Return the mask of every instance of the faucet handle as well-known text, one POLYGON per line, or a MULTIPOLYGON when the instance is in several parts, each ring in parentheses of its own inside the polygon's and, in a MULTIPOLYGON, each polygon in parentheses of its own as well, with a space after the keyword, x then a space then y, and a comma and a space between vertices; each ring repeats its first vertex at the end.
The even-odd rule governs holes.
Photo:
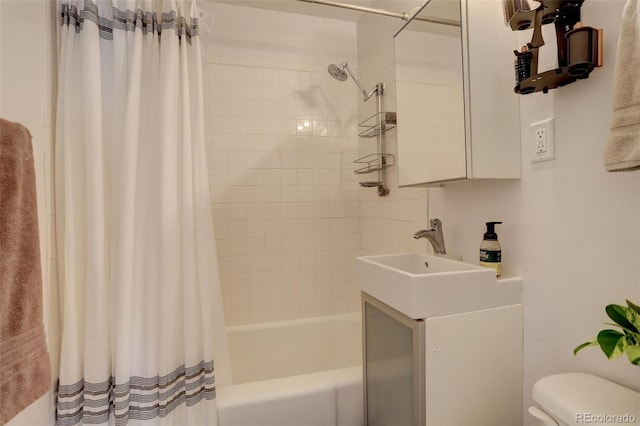
POLYGON ((430 223, 431 229, 436 230, 441 230, 442 228, 442 223, 440 219, 436 218, 432 219, 431 218, 430 223))

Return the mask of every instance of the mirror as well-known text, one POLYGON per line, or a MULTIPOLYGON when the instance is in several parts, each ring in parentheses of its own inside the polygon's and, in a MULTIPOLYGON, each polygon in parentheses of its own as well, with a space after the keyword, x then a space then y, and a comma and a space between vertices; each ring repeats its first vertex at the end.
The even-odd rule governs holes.
POLYGON ((466 162, 463 56, 460 0, 433 0, 421 8, 408 23, 403 26, 394 37, 396 86, 399 180, 400 187, 431 182, 443 182, 467 178, 466 162))
POLYGON ((394 37, 396 86, 398 154, 397 160, 400 186, 424 185, 439 185, 448 182, 476 179, 519 179, 521 175, 519 94, 514 93, 513 51, 517 44, 517 35, 504 22, 501 0, 432 0, 417 13, 394 37), (428 18, 442 23, 425 22, 428 18))

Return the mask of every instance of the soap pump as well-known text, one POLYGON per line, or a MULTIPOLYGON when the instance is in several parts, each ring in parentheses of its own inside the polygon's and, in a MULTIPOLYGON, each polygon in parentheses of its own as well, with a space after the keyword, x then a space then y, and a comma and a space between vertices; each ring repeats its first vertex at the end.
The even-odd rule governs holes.
POLYGON ((486 227, 487 229, 483 236, 483 240, 480 247, 480 252, 479 261, 480 265, 491 268, 496 270, 496 276, 501 277, 501 248, 498 240, 498 236, 495 230, 495 224, 500 224, 503 222, 486 222, 486 227))

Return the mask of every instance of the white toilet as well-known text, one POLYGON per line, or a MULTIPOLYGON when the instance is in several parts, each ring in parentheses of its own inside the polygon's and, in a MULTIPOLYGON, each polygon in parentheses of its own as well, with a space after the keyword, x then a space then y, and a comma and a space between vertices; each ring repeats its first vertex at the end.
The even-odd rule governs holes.
MULTIPOLYGON (((604 379, 586 373, 565 373, 543 377, 536 382, 533 388, 532 397, 539 407, 529 407, 529 413, 540 421, 540 426, 559 426, 592 424, 603 425, 640 424, 640 393, 634 391, 604 379)), ((640 371, 637 377, 640 379, 640 371)))

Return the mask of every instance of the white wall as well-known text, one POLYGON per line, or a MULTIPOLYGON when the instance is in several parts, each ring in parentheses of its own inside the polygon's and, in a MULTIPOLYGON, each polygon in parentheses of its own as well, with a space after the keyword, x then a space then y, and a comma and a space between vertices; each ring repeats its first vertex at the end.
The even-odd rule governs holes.
MULTIPOLYGON (((53 25, 55 2, 45 1, 1 0, 0 5, 0 113, 3 118, 23 124, 31 131, 35 159, 43 284, 43 296, 45 323, 50 354, 53 366, 53 382, 57 380, 57 366, 59 347, 59 325, 55 244, 53 226, 55 222, 53 196, 53 146, 54 58, 53 25)), ((53 424, 53 392, 49 392, 9 422, 7 426, 28 426, 53 424)))
MULTIPOLYGON (((525 340, 524 345, 524 409, 533 402, 530 397, 533 382, 544 375, 565 371, 588 371, 640 390, 639 372, 624 359, 609 362, 597 348, 591 348, 574 357, 571 351, 576 345, 594 336, 607 320, 603 307, 609 303, 624 303, 624 298, 640 301, 640 223, 640 185, 637 172, 611 174, 604 171, 602 157, 610 126, 613 71, 623 0, 584 2, 582 18, 585 25, 604 28, 604 67, 594 71, 589 79, 543 94, 531 94, 521 98, 522 158, 522 179, 518 181, 457 183, 429 191, 429 216, 442 218, 448 251, 461 252, 465 261, 476 263, 485 221, 504 220, 497 230, 503 248, 503 272, 524 277, 525 340), (550 117, 555 118, 556 160, 551 162, 530 164, 532 138, 529 123, 550 117)), ((387 63, 380 60, 392 54, 385 40, 391 37, 392 29, 369 18, 360 21, 358 28, 358 48, 361 67, 369 63, 376 73, 391 79, 387 63), (375 38, 375 28, 381 29, 375 38)), ((381 201, 380 208, 390 212, 393 208, 392 199, 381 201)), ((555 34, 545 27, 547 44, 554 44, 555 34)), ((545 53, 541 70, 553 67, 549 62, 549 54, 545 53)), ((523 410, 524 424, 534 424, 529 416, 523 410)), ((525 33, 520 38, 524 43, 531 33, 525 33)), ((486 64, 491 68, 500 64, 486 64)))
POLYGON ((349 22, 281 12, 202 1, 198 3, 200 8, 213 16, 213 29, 209 38, 209 54, 221 57, 248 58, 258 61, 296 63, 301 63, 326 66, 331 63, 347 60, 352 61, 356 59, 355 42, 355 25, 349 22))

